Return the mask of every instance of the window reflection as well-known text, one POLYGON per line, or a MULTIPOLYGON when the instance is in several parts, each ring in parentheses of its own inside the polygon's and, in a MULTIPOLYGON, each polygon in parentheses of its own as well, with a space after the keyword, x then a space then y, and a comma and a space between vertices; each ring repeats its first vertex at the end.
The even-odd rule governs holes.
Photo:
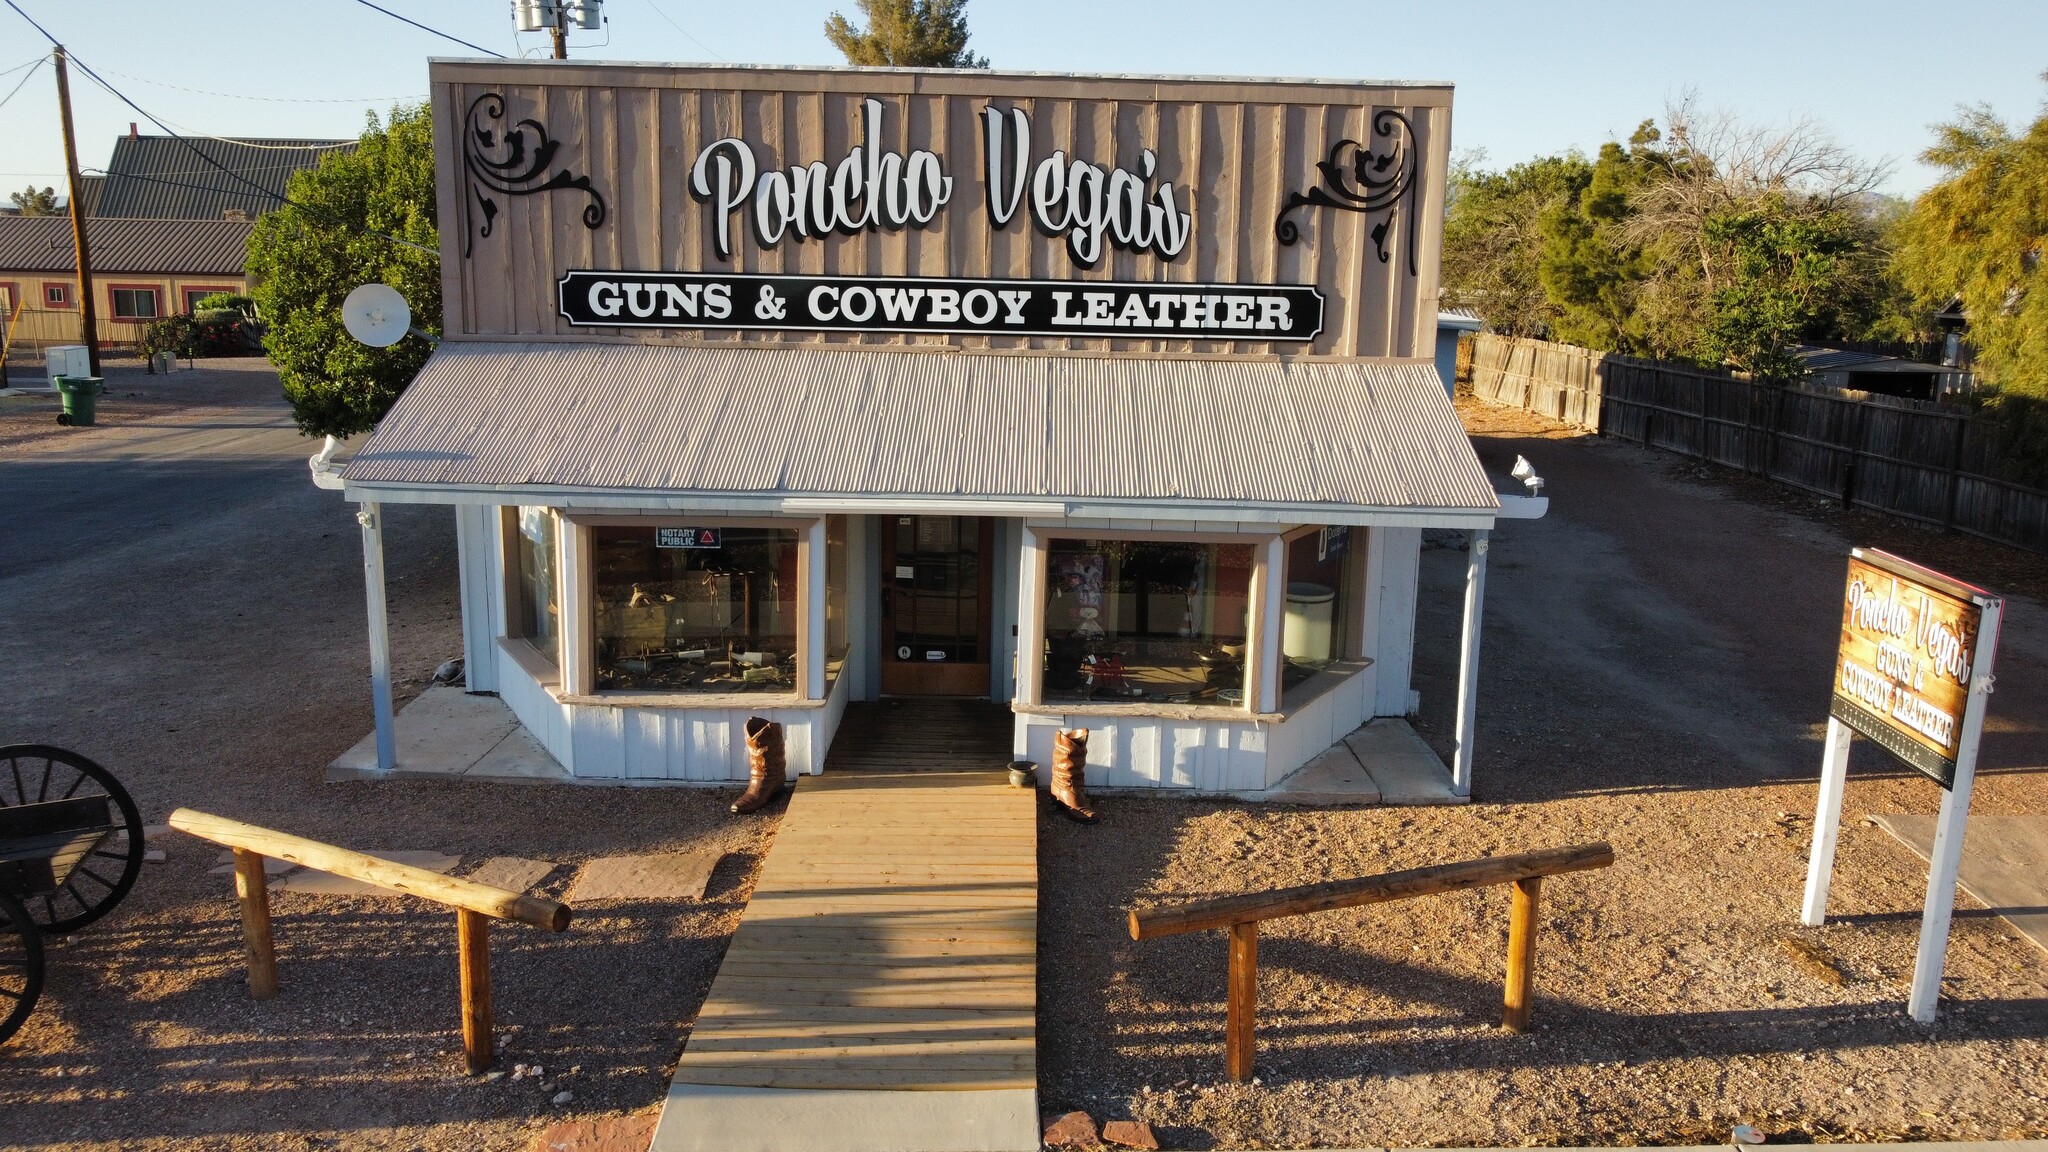
POLYGON ((1247 544, 1055 539, 1047 543, 1046 646, 1041 699, 1122 702, 1144 700, 1241 706, 1245 700, 1247 614, 1254 549, 1247 544))
POLYGON ((797 635, 800 594, 797 565, 799 532, 794 529, 726 528, 701 532, 633 526, 599 526, 591 528, 595 629, 595 685, 596 689, 677 692, 792 692, 796 689, 797 635))

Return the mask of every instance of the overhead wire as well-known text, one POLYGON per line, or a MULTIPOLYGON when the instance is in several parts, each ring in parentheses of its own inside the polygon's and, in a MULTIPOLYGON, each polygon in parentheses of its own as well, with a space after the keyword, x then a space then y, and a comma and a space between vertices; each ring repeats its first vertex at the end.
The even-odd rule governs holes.
POLYGON ((39 70, 38 66, 47 61, 47 55, 32 62, 30 69, 15 86, 4 98, 0 98, 0 108, 4 108, 8 102, 12 100, 39 70))
POLYGON ((427 99, 422 94, 396 97, 326 98, 302 98, 266 96, 228 93, 177 85, 120 72, 113 69, 103 69, 107 74, 165 89, 214 97, 251 101, 281 103, 360 104, 400 103, 427 99))
POLYGON ((439 37, 497 58, 504 58, 502 53, 496 52, 438 30, 373 3, 369 0, 356 0, 362 5, 439 37))
MULTIPOLYGON (((177 140, 208 166, 264 196, 332 223, 354 228, 392 243, 438 257, 439 253, 435 249, 373 229, 352 225, 323 210, 293 200, 253 181, 222 164, 108 82, 74 54, 68 54, 70 62, 102 89, 177 140)), ((0 0, 25 20, 56 48, 62 44, 29 15, 13 0, 0 0)))
POLYGON ((644 4, 685 37, 716 59, 722 62, 731 62, 696 37, 671 17, 652 0, 641 0, 644 4))

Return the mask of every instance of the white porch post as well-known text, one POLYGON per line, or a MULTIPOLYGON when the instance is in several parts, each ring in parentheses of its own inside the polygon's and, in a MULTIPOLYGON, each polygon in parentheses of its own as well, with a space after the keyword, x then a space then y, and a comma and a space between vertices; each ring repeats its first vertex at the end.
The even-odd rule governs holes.
POLYGON ((823 700, 826 694, 826 664, 829 645, 826 605, 829 564, 827 522, 821 515, 805 527, 805 582, 801 604, 804 615, 803 646, 799 662, 804 678, 803 697, 808 700, 823 700))
POLYGON ((356 515, 362 531, 363 559, 365 576, 376 752, 379 770, 388 772, 396 767, 385 574, 381 532, 381 506, 375 502, 364 502, 356 515))
POLYGON ((1470 531, 1468 538, 1468 563, 1458 687, 1453 774, 1453 792, 1461 796, 1470 796, 1473 777, 1473 751, 1476 722, 1476 699, 1487 554, 1490 546, 1490 532, 1484 529, 1470 531))

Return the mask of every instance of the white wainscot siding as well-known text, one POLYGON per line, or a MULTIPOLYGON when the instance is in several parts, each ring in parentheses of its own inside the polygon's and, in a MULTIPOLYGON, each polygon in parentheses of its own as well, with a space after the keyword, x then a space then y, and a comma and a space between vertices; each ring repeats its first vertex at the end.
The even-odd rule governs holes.
POLYGON ((1293 710, 1284 722, 1271 726, 1268 736, 1268 754, 1262 787, 1270 788, 1338 742, 1372 717, 1376 682, 1370 671, 1353 675, 1315 699, 1293 710))
POLYGON ((575 771, 567 710, 517 661, 501 653, 497 663, 500 698, 532 736, 573 775, 575 771))
POLYGON ((1050 716, 1021 713, 1017 718, 1018 743, 1025 757, 1044 767, 1049 780, 1055 732, 1062 727, 1084 727, 1089 730, 1088 781, 1091 786, 1173 788, 1204 792, 1241 792, 1264 788, 1269 738, 1264 726, 1247 721, 1189 720, 1148 717, 1050 716))

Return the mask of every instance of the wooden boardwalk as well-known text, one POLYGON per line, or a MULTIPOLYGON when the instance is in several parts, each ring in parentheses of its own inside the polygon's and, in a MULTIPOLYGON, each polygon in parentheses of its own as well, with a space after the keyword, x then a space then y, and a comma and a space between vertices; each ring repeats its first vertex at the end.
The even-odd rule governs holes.
MULTIPOLYGON (((867 734, 851 714, 822 776, 803 779, 792 798, 751 898, 674 1074, 674 1084, 810 1090, 971 1091, 1035 1089, 1036 791, 1010 787, 997 763, 984 767, 985 728, 950 743, 920 725, 894 750, 883 723, 867 734), (869 768, 834 771, 848 740, 869 768)), ((926 713, 938 720, 953 701, 904 710, 885 703, 867 716, 908 721, 926 713)), ((1007 725, 993 747, 1006 760, 1007 725)))

